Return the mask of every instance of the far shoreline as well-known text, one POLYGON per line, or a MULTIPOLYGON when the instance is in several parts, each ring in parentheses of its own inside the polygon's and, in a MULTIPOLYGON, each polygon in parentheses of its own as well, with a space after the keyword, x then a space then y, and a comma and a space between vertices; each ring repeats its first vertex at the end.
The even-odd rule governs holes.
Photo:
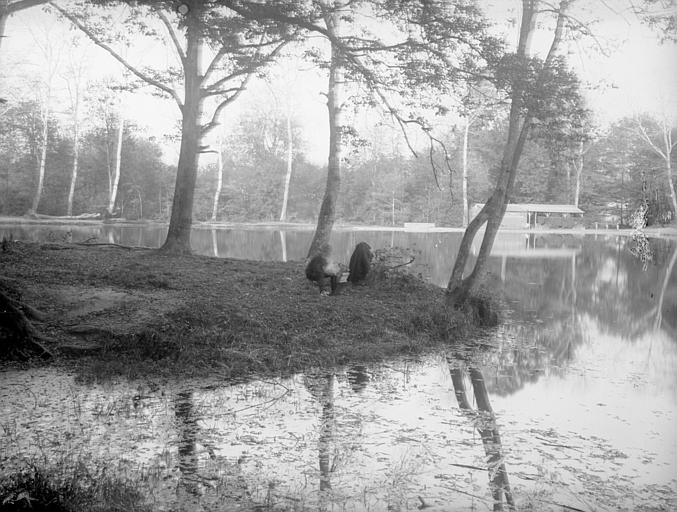
MULTIPOLYGON (((43 218, 0 216, 0 226, 46 225, 57 226, 92 226, 103 225, 126 226, 168 226, 169 222, 153 220, 105 219, 107 220, 59 217, 43 218)), ((254 222, 227 222, 193 221, 193 229, 221 229, 311 231, 315 228, 315 224, 304 222, 284 222, 276 221, 254 222)), ((401 226, 389 226, 366 224, 350 224, 338 223, 333 227, 337 231, 367 231, 390 232, 429 233, 463 233, 466 228, 439 226, 431 227, 401 226)), ((636 229, 628 228, 598 228, 554 229, 500 229, 498 233, 520 233, 538 235, 608 235, 631 236, 636 233, 636 229)), ((654 238, 677 238, 677 224, 671 224, 666 226, 651 226, 640 231, 647 236, 654 238)))
MULTIPOLYGON (((168 226, 168 222, 147 219, 141 220, 117 219, 92 219, 73 217, 46 217, 42 218, 24 217, 0 216, 0 226, 30 225, 77 226, 107 225, 122 226, 168 226)), ((269 230, 310 231, 315 230, 315 224, 310 223, 271 221, 252 222, 194 221, 192 227, 197 230, 216 229, 269 230)), ((333 229, 337 231, 437 233, 463 233, 466 228, 456 227, 436 226, 432 227, 426 226, 421 227, 400 225, 394 226, 336 223, 333 229)), ((615 234, 621 236, 631 236, 638 231, 631 228, 596 228, 556 229, 511 229, 503 228, 498 231, 504 233, 582 235, 606 235, 615 234)), ((660 238, 677 238, 677 223, 664 226, 651 226, 641 230, 646 236, 660 238)))

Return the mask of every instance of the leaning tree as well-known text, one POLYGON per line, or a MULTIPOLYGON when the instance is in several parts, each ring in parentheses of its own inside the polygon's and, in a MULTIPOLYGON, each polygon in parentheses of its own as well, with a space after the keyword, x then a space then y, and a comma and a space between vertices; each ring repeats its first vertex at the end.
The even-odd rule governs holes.
MULTIPOLYGON (((557 119, 570 119, 584 124, 586 115, 583 111, 578 79, 567 67, 563 58, 558 54, 567 32, 598 39, 589 23, 576 17, 571 11, 577 0, 559 0, 555 2, 544 0, 521 0, 522 12, 518 43, 514 53, 506 55, 494 70, 492 81, 507 93, 510 104, 507 135, 494 191, 479 213, 470 223, 463 236, 447 288, 447 303, 454 306, 463 303, 478 289, 487 270, 487 260, 513 190, 523 146, 534 126, 552 128, 557 119), (537 29, 549 30, 552 37, 548 51, 544 59, 532 56, 530 47, 537 29), (477 232, 486 225, 478 255, 470 273, 465 275, 470 248, 477 232)), ((628 2, 627 7, 635 13, 639 19, 654 27, 667 40, 674 39, 675 13, 673 2, 662 0, 643 0, 638 2, 628 2)))
POLYGON ((561 0, 556 7, 542 0, 522 0, 522 16, 517 47, 514 53, 506 54, 496 67, 492 81, 500 88, 507 91, 510 103, 507 137, 494 189, 489 199, 468 226, 462 239, 447 288, 447 304, 454 305, 465 303, 468 298, 477 291, 487 270, 487 261, 512 193, 524 145, 534 124, 547 122, 568 109, 581 109, 578 81, 575 75, 569 71, 564 60, 558 54, 570 18, 569 10, 574 0, 561 0), (530 45, 535 32, 539 15, 554 15, 554 25, 550 47, 544 59, 532 56, 530 45), (466 277, 464 273, 471 246, 477 232, 486 225, 479 252, 472 270, 466 277))

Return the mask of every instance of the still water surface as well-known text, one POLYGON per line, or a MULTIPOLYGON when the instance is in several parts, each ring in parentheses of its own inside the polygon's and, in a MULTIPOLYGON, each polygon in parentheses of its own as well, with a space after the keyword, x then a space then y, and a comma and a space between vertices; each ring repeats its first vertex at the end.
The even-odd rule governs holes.
MULTIPOLYGON (((480 355, 457 346, 414 360, 404 359, 371 366, 343 367, 320 373, 243 383, 226 383, 217 375, 174 383, 126 382, 86 385, 55 368, 0 372, 0 468, 7 472, 27 458, 44 458, 51 462, 81 457, 89 464, 101 466, 142 486, 157 510, 238 510, 244 496, 272 510, 433 510, 437 511, 511 509, 607 511, 626 510, 677 510, 677 251, 674 241, 652 240, 653 259, 646 266, 631 254, 631 238, 501 234, 490 262, 510 298, 510 311, 503 325, 468 340, 486 347, 480 355)), ((255 259, 302 259, 312 232, 201 230, 192 239, 197 252, 255 259)), ((348 256, 356 241, 365 240, 375 247, 394 245, 418 250, 418 270, 441 285, 452 268, 448 256, 458 245, 460 235, 452 233, 419 233, 337 232, 334 247, 348 256)), ((74 241, 96 236, 119 243, 158 246, 164 235, 134 227, 136 231, 90 234, 100 226, 73 233, 74 241)), ((54 227, 21 235, 12 227, 15 238, 42 237, 54 227)))

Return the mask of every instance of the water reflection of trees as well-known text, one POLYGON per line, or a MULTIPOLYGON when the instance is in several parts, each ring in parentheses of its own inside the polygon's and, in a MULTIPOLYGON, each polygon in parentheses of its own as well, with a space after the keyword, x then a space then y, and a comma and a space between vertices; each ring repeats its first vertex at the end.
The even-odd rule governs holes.
POLYGON ((458 362, 450 359, 448 363, 455 394, 459 407, 470 417, 481 438, 486 457, 490 489, 493 499, 493 511, 504 511, 504 502, 509 511, 515 510, 515 505, 505 464, 500 435, 496 422, 495 415, 491 406, 484 378, 480 370, 472 366, 467 368, 478 410, 473 409, 468 398, 465 385, 465 373, 458 362))
MULTIPOLYGON (((632 255, 629 250, 630 239, 623 237, 619 237, 615 240, 586 245, 579 267, 580 278, 577 285, 578 296, 577 308, 596 320, 602 331, 624 338, 634 338, 653 330, 655 314, 660 291, 665 286, 667 297, 673 297, 677 289, 677 281, 672 274, 669 263, 673 249, 669 241, 655 239, 651 240, 654 262, 644 270, 643 263, 632 255)), ((671 306, 671 298, 661 308, 671 306)))
POLYGON ((322 408, 320 419, 318 446, 319 484, 319 510, 326 510, 328 506, 328 492, 332 489, 331 476, 335 468, 336 456, 334 450, 336 431, 336 420, 334 408, 334 394, 335 376, 330 373, 318 376, 306 375, 304 379, 305 387, 322 408))
POLYGON ((200 496, 198 469, 197 438, 198 430, 198 419, 193 400, 193 392, 189 390, 177 393, 174 399, 174 406, 178 436, 178 458, 179 480, 177 487, 177 499, 180 509, 187 509, 187 507, 197 510, 199 506, 200 496))
POLYGON ((586 325, 593 322, 600 331, 619 337, 633 339, 660 327, 675 338, 670 316, 664 312, 677 310, 677 278, 674 271, 675 248, 668 242, 654 239, 655 264, 643 270, 643 264, 627 250, 628 238, 616 237, 612 239, 593 240, 587 237, 585 244, 579 239, 556 239, 554 243, 567 242, 569 248, 576 249, 568 258, 535 259, 531 258, 492 258, 494 273, 505 272, 503 285, 506 296, 513 308, 509 318, 500 331, 489 334, 494 338, 503 336, 507 339, 491 357, 495 373, 489 376, 488 385, 493 392, 504 394, 513 393, 527 382, 536 380, 542 372, 556 373, 571 360, 578 346, 586 340, 586 325))
POLYGON ((364 365, 355 364, 348 367, 346 372, 348 381, 352 390, 356 393, 360 393, 365 389, 371 378, 371 377, 366 366, 364 365))

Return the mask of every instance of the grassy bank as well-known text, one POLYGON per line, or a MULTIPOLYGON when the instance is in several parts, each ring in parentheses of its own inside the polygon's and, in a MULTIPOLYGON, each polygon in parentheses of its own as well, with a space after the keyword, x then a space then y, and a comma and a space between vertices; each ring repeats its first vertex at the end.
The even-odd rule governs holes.
POLYGON ((441 343, 453 343, 469 325, 462 313, 445 311, 442 290, 409 276, 398 276, 367 286, 342 285, 337 296, 322 296, 304 276, 302 262, 260 262, 193 256, 169 256, 153 250, 131 250, 115 246, 87 246, 72 244, 37 244, 13 242, 0 255, 0 275, 9 279, 23 294, 22 300, 45 313, 47 321, 35 325, 51 339, 45 345, 62 361, 78 366, 85 374, 103 378, 117 375, 130 377, 199 375, 215 370, 227 377, 245 377, 257 374, 284 374, 315 367, 381 359, 403 353, 418 353, 441 343))

